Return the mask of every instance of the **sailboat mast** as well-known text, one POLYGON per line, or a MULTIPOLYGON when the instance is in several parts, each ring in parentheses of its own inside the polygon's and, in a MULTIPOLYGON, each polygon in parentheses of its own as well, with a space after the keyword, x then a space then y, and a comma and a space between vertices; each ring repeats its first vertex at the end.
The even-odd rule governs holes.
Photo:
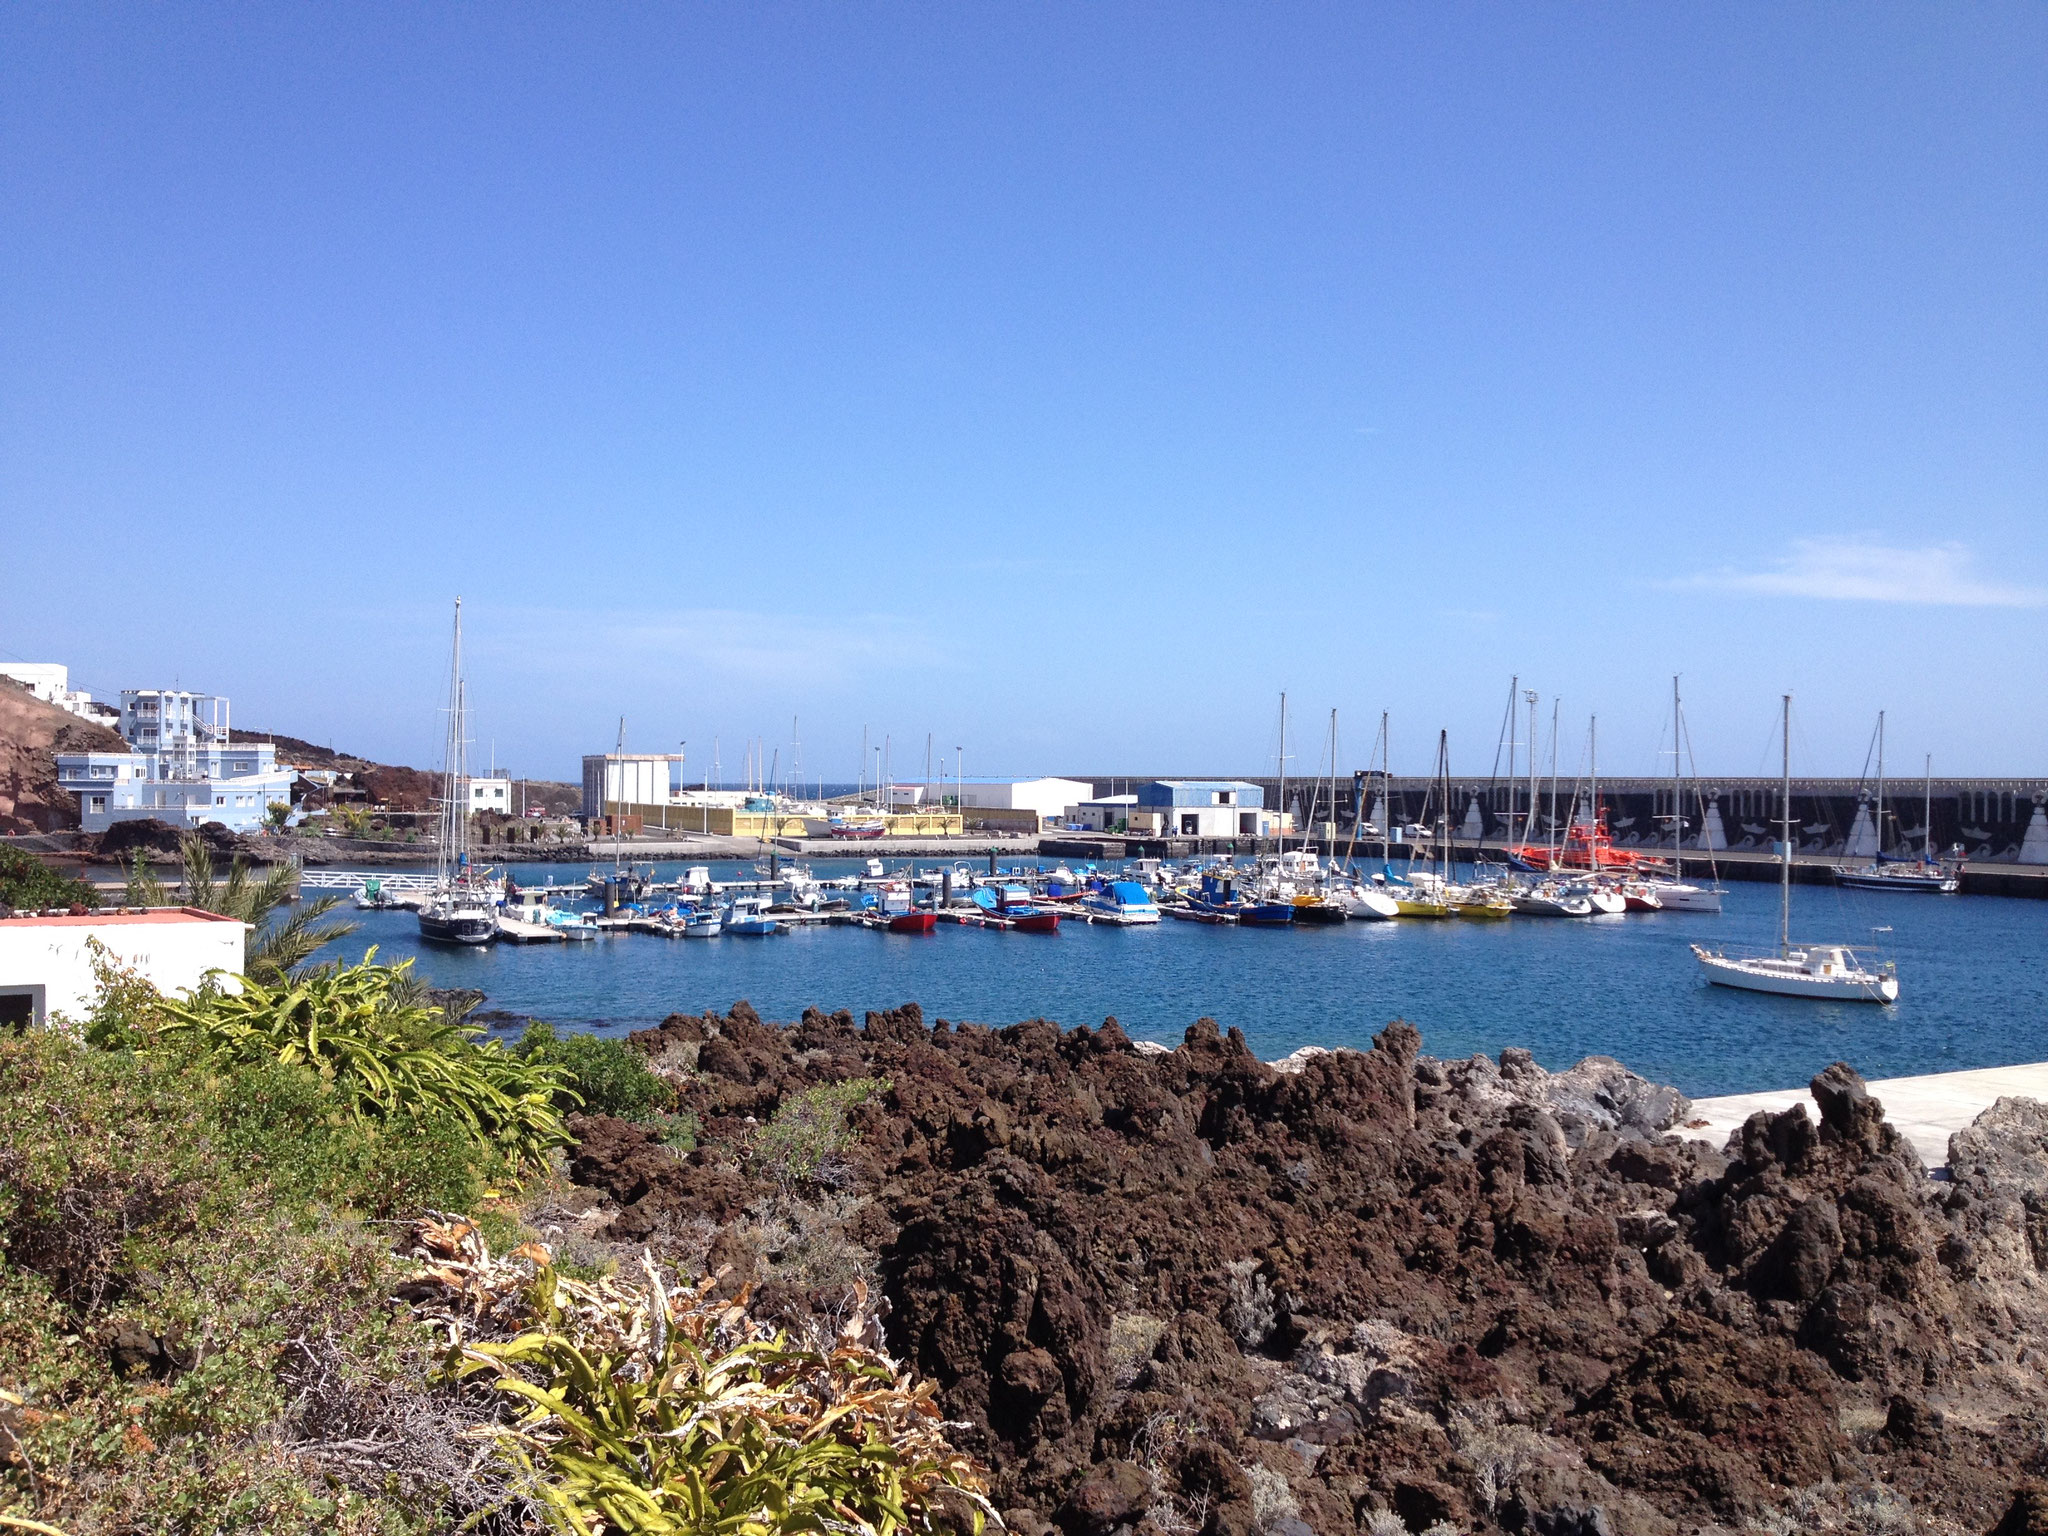
POLYGON ((1789 735, 1789 717, 1791 694, 1787 692, 1782 699, 1783 802, 1782 807, 1780 956, 1784 956, 1789 950, 1789 921, 1792 857, 1792 822, 1789 735))
POLYGON ((619 723, 615 759, 617 765, 619 799, 616 803, 618 807, 613 819, 612 831, 614 847, 614 873, 615 879, 619 872, 624 815, 626 770, 624 752, 625 717, 621 716, 619 723))
POLYGON ((444 885, 460 868, 461 856, 466 850, 466 767, 464 741, 465 730, 461 654, 461 598, 455 599, 452 635, 448 730, 444 751, 444 776, 438 854, 438 878, 444 885))
POLYGON ((1683 880, 1682 857, 1682 798, 1681 725, 1680 678, 1675 673, 1673 681, 1674 713, 1673 717, 1674 741, 1673 752, 1674 762, 1673 835, 1674 878, 1683 880))
POLYGON ((1933 856, 1932 843, 1931 794, 1931 754, 1927 754, 1925 765, 1925 798, 1923 814, 1923 865, 1931 865, 1933 856))
POLYGON ((1589 765, 1591 805, 1591 824, 1588 831, 1590 867, 1597 871, 1597 854, 1592 841, 1600 825, 1600 805, 1598 793, 1597 756, 1597 714, 1589 718, 1589 765))
POLYGON ((1382 802, 1381 809, 1383 870, 1390 867, 1392 807, 1391 802, 1391 775, 1389 721, 1389 712, 1383 710, 1381 735, 1382 755, 1382 802))
POLYGON ((1885 844, 1884 827, 1884 803, 1885 781, 1884 762, 1885 730, 1885 711, 1880 710, 1878 722, 1877 758, 1876 847, 1877 863, 1882 864, 1885 844))
POLYGON ((1549 811, 1550 835, 1547 841, 1548 863, 1554 866, 1558 831, 1556 811, 1556 795, 1558 772, 1559 736, 1559 726, 1561 715, 1561 697, 1553 701, 1552 757, 1550 777, 1549 811))
POLYGON ((1278 834, 1277 851, 1284 854, 1286 816, 1285 771, 1286 694, 1284 689, 1280 696, 1280 712, 1278 765, 1278 801, 1276 829, 1278 834))
POLYGON ((1329 817, 1331 828, 1331 845, 1330 852, 1334 857, 1334 829, 1336 821, 1336 772, 1338 737, 1337 709, 1333 707, 1331 711, 1329 791, 1331 802, 1329 817))
POLYGON ((1523 822, 1523 845, 1527 845, 1531 837, 1535 807, 1538 802, 1538 781, 1536 753, 1537 737, 1537 711, 1539 696, 1536 690, 1527 690, 1525 695, 1530 717, 1529 790, 1527 807, 1523 822))
POLYGON ((1508 787, 1509 799, 1506 829, 1508 845, 1513 844, 1514 804, 1516 785, 1516 749, 1515 732, 1517 724, 1515 706, 1519 698, 1519 675, 1512 675, 1511 680, 1508 720, 1508 744, 1509 760, 1506 778, 1508 787))

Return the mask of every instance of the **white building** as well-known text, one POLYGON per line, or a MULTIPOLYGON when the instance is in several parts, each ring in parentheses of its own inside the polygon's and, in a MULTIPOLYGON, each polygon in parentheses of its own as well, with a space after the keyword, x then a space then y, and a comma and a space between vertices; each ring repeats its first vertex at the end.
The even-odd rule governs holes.
POLYGON ((964 810, 981 809, 1035 812, 1040 818, 1058 820, 1068 806, 1092 798, 1094 792, 1092 783, 1056 778, 1021 779, 969 779, 954 785, 951 790, 964 810))
POLYGON ((1137 805, 1136 793, 1129 793, 1096 798, 1065 807, 1064 820, 1066 825, 1093 832, 1107 832, 1119 826, 1128 826, 1137 805))
POLYGON ((56 759, 59 785, 79 798, 82 830, 99 833, 117 821, 155 818, 183 828, 214 821, 238 831, 252 831, 262 826, 273 803, 290 803, 295 770, 277 765, 273 743, 232 742, 227 698, 182 690, 123 690, 119 730, 135 750, 128 753, 59 754, 56 759))
POLYGON ((622 803, 631 806, 661 806, 675 803, 682 783, 683 754, 631 754, 608 753, 587 755, 583 758, 582 800, 581 813, 586 819, 608 814, 606 805, 622 803))
POLYGON ((508 770, 500 770, 488 776, 472 778, 468 781, 470 814, 475 814, 487 811, 510 815, 516 810, 511 795, 512 786, 508 770))
POLYGON ((0 662, 0 676, 24 684, 35 697, 83 718, 104 724, 113 724, 119 713, 111 706, 94 702, 89 692, 70 689, 68 678, 68 667, 61 664, 13 663, 0 662))
POLYGON ((42 1024, 58 1013, 81 1023, 97 997, 91 942, 96 940, 106 958, 136 973, 166 995, 189 993, 214 972, 225 972, 219 983, 228 991, 238 990, 248 924, 188 907, 79 915, 18 915, 0 919, 0 1025, 42 1024))
POLYGON ((1263 806, 1263 788, 1245 781, 1199 780, 1165 780, 1142 784, 1136 792, 1137 806, 1157 814, 1165 831, 1171 835, 1216 838, 1268 836, 1283 822, 1263 806))

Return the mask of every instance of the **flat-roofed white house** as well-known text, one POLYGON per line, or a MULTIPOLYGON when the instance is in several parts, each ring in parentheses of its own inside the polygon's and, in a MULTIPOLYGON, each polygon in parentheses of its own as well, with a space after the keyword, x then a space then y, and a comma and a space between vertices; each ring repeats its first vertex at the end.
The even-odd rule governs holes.
POLYGON ((996 778, 968 779, 953 784, 950 790, 964 810, 978 809, 1034 813, 1042 820, 1059 820, 1067 807, 1093 797, 1092 783, 1058 778, 1010 779, 996 778))
POLYGON ((112 706, 94 701, 89 692, 69 687, 68 668, 65 664, 0 662, 0 675, 22 684, 36 697, 82 718, 109 725, 118 721, 118 711, 112 706))
POLYGON ((1212 838, 1269 836, 1276 823, 1274 815, 1263 807, 1263 788, 1247 781, 1197 780, 1163 780, 1141 784, 1136 791, 1137 808, 1158 813, 1167 835, 1212 838))
POLYGON ((0 917, 0 1025, 45 1024, 57 1013, 82 1022, 98 996, 93 964, 96 954, 138 975, 166 995, 189 994, 216 971, 223 990, 239 990, 247 923, 192 908, 155 908, 146 910, 85 913, 81 915, 24 913, 0 917))

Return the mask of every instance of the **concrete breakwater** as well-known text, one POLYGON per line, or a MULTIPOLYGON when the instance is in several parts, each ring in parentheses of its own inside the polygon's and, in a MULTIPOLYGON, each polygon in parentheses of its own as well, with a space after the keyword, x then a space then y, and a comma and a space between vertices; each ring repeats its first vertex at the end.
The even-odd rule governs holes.
MULTIPOLYGON (((1687 782, 1679 797, 1670 778, 1602 777, 1598 793, 1617 847, 1649 849, 1669 845, 1675 798, 1688 850, 1702 850, 1703 819, 1715 851, 1768 851, 1778 836, 1782 786, 1776 777, 1703 777, 1687 782)), ((1959 844, 1974 862, 2022 862, 2037 848, 2036 862, 2048 868, 2048 778, 1950 778, 1931 783, 1933 843, 1938 851, 1959 844)), ((1534 800, 1534 832, 1525 834, 1532 808, 1529 782, 1458 776, 1452 780, 1450 818, 1460 841, 1504 840, 1509 832, 1539 840, 1570 816, 1575 791, 1584 799, 1586 781, 1538 779, 1534 800)), ((1867 834, 1874 837, 1875 779, 1794 778, 1792 806, 1800 851, 1825 855, 1850 854, 1857 844, 1860 812, 1867 834)), ((1383 786, 1378 776, 1340 775, 1333 788, 1328 779, 1287 780, 1283 799, 1298 828, 1322 833, 1331 822, 1340 839, 1361 819, 1378 822, 1383 786)), ((1899 778, 1886 781, 1883 834, 1886 851, 1920 850, 1925 834, 1927 795, 1919 778, 1899 778)), ((1419 776, 1394 776, 1386 787, 1395 825, 1438 819, 1437 781, 1419 776)), ((1100 795, 1147 782, 1142 775, 1090 778, 1100 795)), ((1282 805, 1281 784, 1273 777, 1249 777, 1271 807, 1282 805)))

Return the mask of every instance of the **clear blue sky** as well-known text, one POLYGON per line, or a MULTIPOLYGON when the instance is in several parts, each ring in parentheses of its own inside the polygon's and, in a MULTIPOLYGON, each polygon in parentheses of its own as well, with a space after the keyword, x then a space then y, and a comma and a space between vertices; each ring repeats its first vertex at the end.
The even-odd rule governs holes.
POLYGON ((1468 772, 1489 762, 1510 673, 1564 703, 1567 764, 1597 710, 1604 770, 1658 770, 1672 672, 1684 673, 1703 768, 1769 772, 1777 693, 1799 692, 1801 767, 1855 772, 1876 710, 1889 708, 1894 759, 1984 774, 2048 768, 2048 8, 1976 6, 178 6, 10 5, 0 17, 0 655, 65 662, 98 690, 179 682, 233 695, 237 719, 416 764, 435 760, 449 599, 467 598, 478 750, 535 776, 567 776, 627 718, 630 747, 707 749, 802 726, 807 770, 850 777, 863 723, 919 768, 927 731, 982 771, 1256 770, 1269 762, 1282 687, 1308 731, 1340 706, 1349 765, 1390 708, 1399 769, 1422 771, 1439 725, 1468 772))

